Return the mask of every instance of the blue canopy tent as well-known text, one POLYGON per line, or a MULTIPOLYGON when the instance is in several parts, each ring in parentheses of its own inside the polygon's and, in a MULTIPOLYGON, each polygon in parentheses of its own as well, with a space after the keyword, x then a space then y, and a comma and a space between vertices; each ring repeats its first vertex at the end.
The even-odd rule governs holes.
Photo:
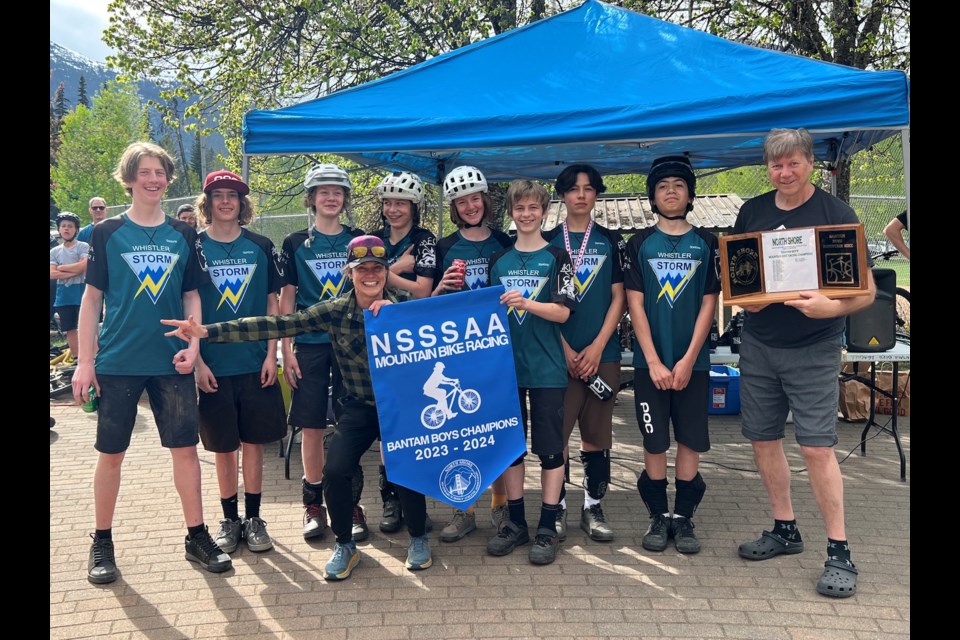
POLYGON ((579 7, 450 52, 372 82, 287 108, 247 112, 244 123, 244 171, 248 156, 328 152, 339 154, 365 166, 412 171, 436 185, 454 166, 478 165, 491 180, 554 179, 564 163, 589 162, 605 174, 646 173, 654 157, 687 152, 696 169, 725 168, 762 163, 762 138, 773 127, 805 127, 814 135, 816 157, 830 166, 890 136, 903 132, 905 168, 909 166, 909 83, 903 71, 866 71, 745 45, 592 0, 579 7))

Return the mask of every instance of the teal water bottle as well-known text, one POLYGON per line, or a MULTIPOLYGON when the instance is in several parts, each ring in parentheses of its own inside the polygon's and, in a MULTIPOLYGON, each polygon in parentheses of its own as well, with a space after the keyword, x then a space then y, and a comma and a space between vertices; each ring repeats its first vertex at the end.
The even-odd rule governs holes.
POLYGON ((89 396, 89 400, 81 405, 82 410, 87 413, 92 413, 98 411, 98 398, 96 394, 95 386, 91 385, 88 395, 89 396))

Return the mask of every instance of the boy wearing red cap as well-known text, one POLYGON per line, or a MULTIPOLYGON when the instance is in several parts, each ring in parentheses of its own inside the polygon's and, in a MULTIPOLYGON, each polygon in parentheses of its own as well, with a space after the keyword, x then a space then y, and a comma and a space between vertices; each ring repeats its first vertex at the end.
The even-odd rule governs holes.
POLYGON ((216 546, 203 520, 200 464, 196 447, 199 437, 196 387, 192 375, 200 344, 192 340, 188 348, 153 329, 161 317, 202 317, 198 288, 209 280, 193 228, 164 214, 161 200, 174 175, 174 162, 163 148, 149 142, 135 142, 127 147, 114 174, 133 201, 128 211, 95 225, 91 238, 85 289, 80 309, 78 365, 72 381, 74 397, 79 404, 87 401, 92 386, 100 400, 95 447, 99 453, 94 479, 96 529, 88 560, 88 581, 97 584, 113 582, 118 576, 111 526, 120 488, 122 462, 132 436, 140 396, 147 391, 163 447, 170 450, 175 485, 179 493, 188 532, 185 542, 186 558, 215 573, 232 569, 231 559, 216 546), (103 325, 97 337, 98 315, 105 301, 106 309, 103 325))
MULTIPOLYGON (((214 539, 223 552, 233 553, 242 539, 251 551, 265 551, 274 547, 260 514, 262 487, 264 444, 280 440, 286 433, 286 414, 280 387, 277 383, 277 340, 273 339, 237 344, 201 344, 195 375, 199 390, 200 436, 205 449, 214 452, 223 516, 214 539), (239 449, 243 453, 244 519, 240 519, 238 501, 239 449)), ((283 280, 278 251, 271 240, 247 229, 255 213, 247 184, 237 175, 227 170, 208 174, 196 205, 206 228, 198 235, 212 281, 199 288, 202 305, 202 317, 211 321, 228 321, 243 317, 279 313, 278 295, 283 280)))
MULTIPOLYGON (((336 536, 335 548, 325 568, 324 579, 341 580, 348 577, 359 562, 360 556, 353 534, 352 511, 354 505, 352 479, 362 456, 379 436, 379 423, 368 361, 363 310, 368 308, 375 316, 384 305, 410 299, 410 293, 386 288, 388 265, 384 240, 374 236, 358 236, 347 247, 347 275, 352 279, 353 289, 342 296, 320 302, 298 312, 285 315, 247 318, 204 326, 192 318, 184 321, 172 319, 160 321, 177 329, 166 334, 188 340, 198 338, 216 342, 250 341, 287 337, 313 332, 328 332, 333 339, 331 344, 343 377, 344 404, 337 428, 331 440, 324 468, 324 494, 329 510, 330 526, 336 536)), ((426 508, 424 495, 398 485, 399 495, 410 539, 405 567, 411 570, 425 569, 433 565, 426 528, 426 508)))

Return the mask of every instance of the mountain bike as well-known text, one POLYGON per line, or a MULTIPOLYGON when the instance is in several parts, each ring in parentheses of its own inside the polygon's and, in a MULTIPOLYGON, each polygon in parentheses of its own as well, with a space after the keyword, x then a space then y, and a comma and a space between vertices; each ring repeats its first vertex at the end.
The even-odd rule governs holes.
MULTIPOLYGON (((458 380, 446 395, 447 407, 454 407, 454 399, 456 395, 456 405, 465 413, 472 414, 480 408, 481 398, 478 392, 473 389, 461 389, 458 380)), ((438 403, 433 403, 424 408, 421 413, 421 422, 427 429, 438 429, 444 424, 447 418, 447 414, 438 403)))
POLYGON ((76 369, 76 361, 73 359, 69 347, 51 346, 50 351, 50 397, 53 398, 71 389, 72 378, 73 374, 76 369))
MULTIPOLYGON (((896 322, 895 335, 897 341, 906 344, 910 345, 910 290, 898 285, 895 289, 896 322)), ((881 260, 887 261, 900 253, 896 250, 896 249, 891 250, 871 255, 872 259, 875 264, 881 260)))

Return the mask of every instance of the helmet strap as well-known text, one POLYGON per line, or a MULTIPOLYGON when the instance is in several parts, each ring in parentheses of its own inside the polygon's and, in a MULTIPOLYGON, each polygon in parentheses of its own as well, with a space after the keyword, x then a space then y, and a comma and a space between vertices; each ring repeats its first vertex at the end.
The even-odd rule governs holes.
POLYGON ((478 223, 474 224, 469 224, 464 221, 462 227, 463 228, 479 228, 483 226, 484 226, 485 222, 481 219, 482 220, 478 223))

